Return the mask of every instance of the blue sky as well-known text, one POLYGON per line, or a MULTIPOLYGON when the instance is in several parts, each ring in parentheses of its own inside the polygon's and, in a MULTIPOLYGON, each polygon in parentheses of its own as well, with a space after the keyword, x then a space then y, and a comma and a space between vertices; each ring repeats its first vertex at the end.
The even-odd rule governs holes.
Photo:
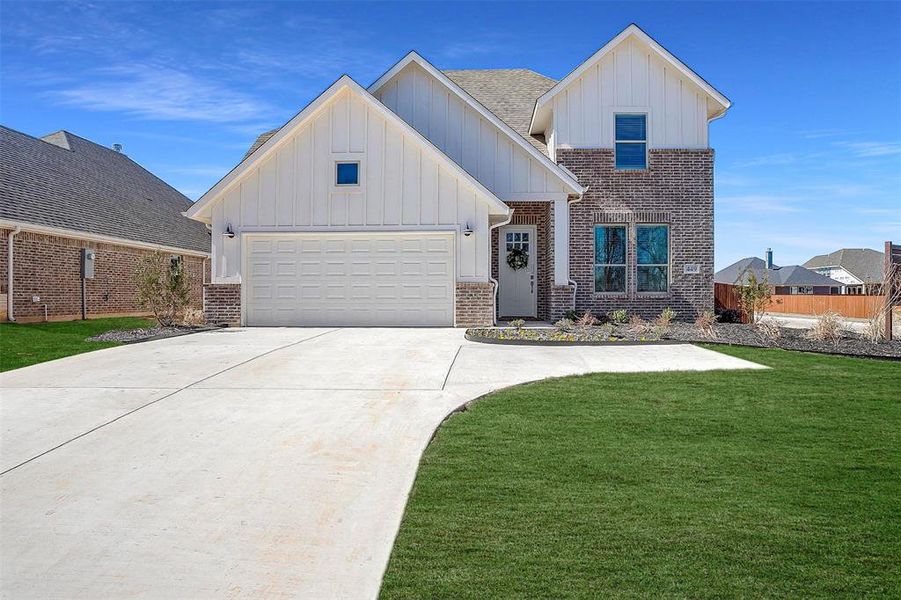
POLYGON ((778 264, 791 264, 843 246, 880 248, 885 239, 901 239, 901 3, 593 3, 589 4, 435 3, 162 3, 102 2, 90 3, 2 2, 0 12, 0 122, 35 136, 63 128, 103 144, 122 143, 128 155, 195 200, 237 162, 258 132, 281 125, 344 71, 366 86, 412 48, 442 68, 527 67, 558 79, 633 21, 734 101, 728 115, 711 126, 711 144, 716 150, 716 267, 773 246, 778 264))

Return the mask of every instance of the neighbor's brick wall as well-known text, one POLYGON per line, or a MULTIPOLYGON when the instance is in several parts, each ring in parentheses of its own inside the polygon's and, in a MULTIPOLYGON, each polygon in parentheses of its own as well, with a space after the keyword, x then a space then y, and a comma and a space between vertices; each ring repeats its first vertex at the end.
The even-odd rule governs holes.
MULTIPOLYGON (((81 319, 80 253, 82 248, 92 248, 96 253, 94 278, 87 280, 87 317, 147 314, 135 302, 136 287, 132 277, 139 258, 151 251, 131 247, 23 231, 14 237, 14 317, 24 322, 43 320, 45 303, 51 320, 81 319), (33 302, 33 296, 40 296, 39 302, 33 302)), ((203 257, 184 256, 183 261, 191 277, 191 304, 198 309, 202 307, 203 257)), ((7 258, 9 229, 0 230, 0 295, 7 292, 7 258)))
POLYGON ((205 321, 210 324, 219 325, 239 326, 241 318, 241 284, 206 284, 203 288, 203 306, 205 321))
MULTIPOLYGON (((514 210, 510 225, 535 225, 537 237, 536 257, 537 261, 536 284, 538 318, 543 319, 548 318, 550 302, 551 287, 553 283, 553 263, 554 259, 553 250, 552 220, 553 202, 514 202, 506 202, 514 210)), ((494 228, 492 232, 492 278, 497 280, 499 276, 499 260, 506 260, 499 256, 499 228, 494 228)), ((501 317, 515 317, 523 315, 497 315, 501 317)))
POLYGON ((494 284, 490 282, 457 282, 455 292, 455 325, 459 327, 482 326, 492 326, 494 322, 494 284))
POLYGON ((590 310, 596 314, 605 314, 621 307, 650 319, 667 306, 676 311, 679 319, 693 319, 698 312, 713 309, 713 268, 714 250, 713 227, 713 150, 661 149, 649 151, 649 168, 644 171, 616 171, 613 149, 557 149, 557 161, 572 171, 582 185, 590 186, 581 201, 570 205, 570 275, 578 284, 576 311, 590 310), (670 225, 671 265, 670 290, 665 294, 646 295, 636 293, 634 230, 635 223, 664 223, 670 225), (603 223, 624 223, 629 226, 627 269, 627 293, 620 295, 595 294, 593 281, 594 225, 603 223), (699 275, 683 275, 684 264, 699 264, 701 271, 699 275))

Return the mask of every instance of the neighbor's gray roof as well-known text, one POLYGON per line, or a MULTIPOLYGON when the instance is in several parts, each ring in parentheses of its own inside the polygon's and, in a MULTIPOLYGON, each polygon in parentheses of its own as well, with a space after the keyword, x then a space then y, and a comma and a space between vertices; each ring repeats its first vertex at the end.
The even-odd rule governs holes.
POLYGON ((879 283, 883 281, 884 275, 884 253, 875 250, 863 248, 844 248, 828 254, 818 255, 807 261, 804 266, 812 269, 826 267, 841 267, 865 283, 879 283))
POLYGON ((766 269, 766 264, 762 259, 755 257, 746 257, 715 273, 715 281, 719 283, 732 284, 738 283, 741 277, 743 283, 747 276, 747 270, 751 270, 760 281, 765 276, 767 281, 770 285, 787 286, 826 286, 833 287, 842 286, 842 283, 798 265, 792 265, 783 267, 775 266, 771 269, 766 269))
MULTIPOLYGON (((554 86, 557 81, 527 69, 488 69, 484 70, 447 70, 442 72, 488 110, 503 121, 543 153, 548 154, 544 137, 530 135, 528 131, 534 106, 537 98, 554 86)), ((274 135, 279 129, 275 129, 260 134, 245 154, 242 160, 254 152, 274 135)))
POLYGON ((204 252, 210 252, 210 236, 203 224, 181 215, 192 204, 189 199, 124 155, 62 130, 39 139, 0 125, 0 218, 4 219, 204 252))

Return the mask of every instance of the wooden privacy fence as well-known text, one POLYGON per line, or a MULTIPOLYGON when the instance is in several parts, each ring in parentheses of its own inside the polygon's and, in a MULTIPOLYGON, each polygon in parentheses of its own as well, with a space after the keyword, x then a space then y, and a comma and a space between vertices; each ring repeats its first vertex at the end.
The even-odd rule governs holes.
MULTIPOLYGON (((849 318, 869 319, 875 315, 884 302, 884 296, 840 295, 779 295, 773 294, 766 312, 818 316, 830 311, 849 318)), ((715 283, 715 299, 716 307, 721 310, 728 309, 740 310, 734 286, 729 284, 715 283)))

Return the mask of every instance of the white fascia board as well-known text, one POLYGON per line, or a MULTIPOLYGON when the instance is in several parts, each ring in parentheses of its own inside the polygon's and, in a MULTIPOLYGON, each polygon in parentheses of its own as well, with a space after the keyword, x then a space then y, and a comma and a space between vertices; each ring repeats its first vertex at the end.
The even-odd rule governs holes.
POLYGON ((14 229, 18 226, 24 232, 28 232, 82 240, 147 250, 157 250, 176 254, 206 258, 211 257, 210 253, 164 245, 86 232, 48 226, 19 221, 0 220, 0 229, 14 229))
POLYGON ((487 202, 494 213, 507 214, 510 209, 506 204, 447 156, 411 126, 380 102, 370 93, 347 75, 343 75, 282 127, 268 140, 253 153, 248 156, 199 199, 185 214, 189 218, 204 221, 208 220, 205 213, 215 202, 223 197, 225 192, 247 172, 270 156, 293 132, 307 121, 321 108, 340 92, 346 89, 357 94, 371 107, 413 139, 422 149, 437 157, 439 163, 472 186, 480 197, 487 202))
POLYGON ((411 51, 367 88, 373 95, 389 81, 409 64, 414 62, 450 90, 460 99, 499 129, 514 143, 538 161, 563 183, 574 194, 582 194, 585 190, 571 174, 538 150, 518 133, 480 103, 467 92, 416 52, 411 51))
POLYGON ((598 61, 632 35, 646 44, 664 60, 693 82, 720 105, 721 109, 710 118, 718 118, 732 105, 730 100, 646 33, 634 23, 626 28, 590 57, 584 61, 553 87, 537 99, 530 126, 530 133, 541 133, 544 129, 547 113, 550 109, 546 106, 553 98, 598 61))

